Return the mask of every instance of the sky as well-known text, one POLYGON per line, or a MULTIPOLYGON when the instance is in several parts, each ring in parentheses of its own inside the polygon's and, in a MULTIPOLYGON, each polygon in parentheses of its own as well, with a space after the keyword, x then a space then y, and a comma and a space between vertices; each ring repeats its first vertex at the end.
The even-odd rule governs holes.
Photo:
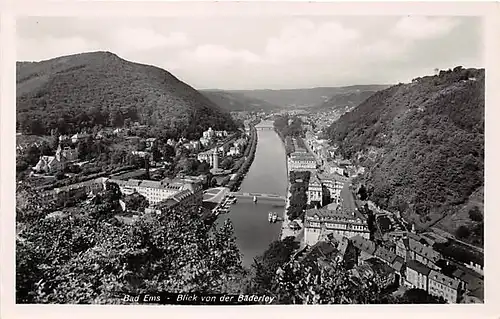
POLYGON ((392 84, 411 81, 415 77, 434 74, 434 69, 446 69, 461 65, 465 67, 484 67, 482 19, 478 17, 441 16, 277 16, 159 17, 143 18, 25 17, 17 19, 17 61, 38 61, 71 54, 94 51, 110 51, 127 60, 157 66, 170 72, 183 81, 198 89, 273 89, 339 86, 369 84, 392 84))

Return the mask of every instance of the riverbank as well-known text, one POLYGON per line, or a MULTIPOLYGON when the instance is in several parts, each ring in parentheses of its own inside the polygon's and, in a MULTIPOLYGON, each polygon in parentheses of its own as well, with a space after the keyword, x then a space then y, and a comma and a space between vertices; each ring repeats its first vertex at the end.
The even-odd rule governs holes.
POLYGON ((227 185, 222 185, 228 188, 232 191, 236 191, 240 187, 254 160, 255 156, 256 149, 258 141, 258 136, 255 127, 251 126, 250 140, 249 144, 245 150, 245 160, 236 173, 236 177, 228 182, 227 185))

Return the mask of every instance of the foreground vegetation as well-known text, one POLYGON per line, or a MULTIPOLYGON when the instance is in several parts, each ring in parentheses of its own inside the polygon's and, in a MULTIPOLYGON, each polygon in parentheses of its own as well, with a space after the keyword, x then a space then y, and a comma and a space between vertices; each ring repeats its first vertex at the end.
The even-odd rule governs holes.
POLYGON ((93 200, 92 205, 68 210, 58 215, 51 214, 51 205, 42 205, 38 195, 31 190, 19 190, 17 211, 16 272, 16 302, 21 303, 121 303, 123 294, 165 291, 186 292, 226 292, 242 273, 239 251, 235 243, 232 226, 229 222, 212 231, 199 217, 197 206, 163 215, 143 215, 135 222, 127 224, 119 223, 113 216, 122 212, 118 203, 121 195, 116 185, 108 184, 107 190, 93 200))

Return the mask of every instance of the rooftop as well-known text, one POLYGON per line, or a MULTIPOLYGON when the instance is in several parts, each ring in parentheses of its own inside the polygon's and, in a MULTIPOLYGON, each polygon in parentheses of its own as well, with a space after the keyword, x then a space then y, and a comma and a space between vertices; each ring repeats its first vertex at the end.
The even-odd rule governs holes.
POLYGON ((424 274, 422 275, 428 276, 431 270, 431 269, 426 266, 420 262, 416 260, 411 260, 407 262, 407 268, 412 269, 419 273, 424 274))
POLYGON ((432 280, 456 290, 459 288, 460 282, 457 280, 453 278, 449 277, 434 270, 431 270, 429 274, 429 280, 432 280))
POLYGON ((396 258, 396 254, 395 254, 384 247, 378 247, 375 252, 375 256, 389 263, 389 264, 393 264, 396 258))
POLYGON ((440 254, 431 247, 423 245, 423 244, 417 241, 412 238, 409 238, 408 241, 409 249, 422 256, 434 262, 436 262, 441 258, 440 254))
POLYGON ((355 247, 371 255, 373 255, 376 249, 376 246, 374 242, 366 239, 359 235, 353 236, 355 237, 350 238, 350 240, 355 247))
POLYGON ((328 209, 328 207, 325 207, 317 209, 315 208, 306 210, 306 219, 318 219, 326 221, 357 221, 364 224, 365 220, 364 216, 357 216, 356 212, 346 210, 339 207, 334 210, 328 209))

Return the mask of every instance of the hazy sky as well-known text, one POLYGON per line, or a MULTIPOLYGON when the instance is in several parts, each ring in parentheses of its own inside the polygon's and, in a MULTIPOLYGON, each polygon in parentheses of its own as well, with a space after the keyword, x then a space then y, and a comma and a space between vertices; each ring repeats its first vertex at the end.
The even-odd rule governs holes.
POLYGON ((127 60, 153 65, 166 69, 182 80, 196 88, 244 89, 267 88, 271 89, 364 84, 389 84, 409 81, 414 77, 431 74, 435 68, 448 68, 460 65, 467 67, 484 67, 483 54, 482 22, 480 18, 471 17, 375 16, 341 16, 241 17, 182 17, 126 18, 82 18, 40 17, 18 18, 17 23, 17 60, 22 61, 38 61, 64 55, 89 51, 110 51, 127 60))

